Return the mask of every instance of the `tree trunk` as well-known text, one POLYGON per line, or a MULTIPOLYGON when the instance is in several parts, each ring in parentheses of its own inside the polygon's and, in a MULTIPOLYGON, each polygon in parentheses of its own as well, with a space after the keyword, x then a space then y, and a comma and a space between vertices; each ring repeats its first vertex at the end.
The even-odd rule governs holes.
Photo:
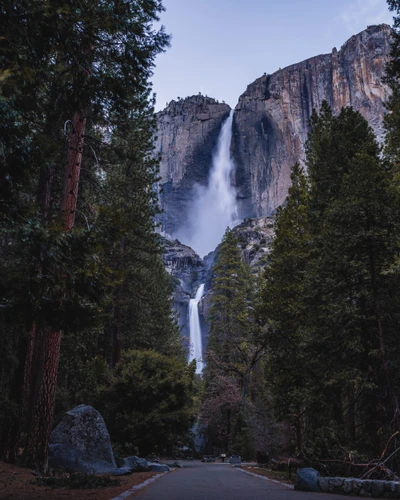
POLYGON ((290 421, 286 419, 283 423, 283 447, 284 451, 288 454, 290 454, 291 446, 291 428, 290 421))
POLYGON ((356 436, 355 412, 355 406, 354 387, 353 389, 352 387, 348 389, 347 394, 348 411, 347 412, 348 428, 349 438, 353 441, 355 440, 356 436))
POLYGON ((68 145, 67 162, 65 171, 63 197, 62 199, 61 208, 64 220, 64 227, 66 231, 71 230, 74 225, 76 211, 79 183, 80 173, 84 142, 84 137, 86 125, 86 118, 83 111, 78 111, 73 114, 72 125, 68 145))
POLYGON ((61 339, 61 332, 47 327, 42 331, 43 343, 42 349, 43 359, 42 366, 35 381, 35 394, 30 417, 30 425, 26 447, 26 457, 28 465, 34 465, 38 468, 40 472, 46 474, 48 469, 48 447, 54 413, 57 378, 61 339))
POLYGON ((379 347, 381 366, 385 379, 392 406, 393 414, 393 418, 395 426, 395 430, 400 432, 400 412, 398 398, 394 391, 388 366, 388 361, 386 355, 385 341, 384 336, 378 294, 378 289, 376 279, 377 273, 376 275, 375 261, 372 248, 370 246, 369 251, 370 269, 373 293, 374 309, 377 328, 379 341, 379 347))
MULTIPOLYGON (((57 379, 62 331, 52 327, 42 327, 40 332, 41 342, 36 347, 37 356, 34 376, 32 379, 35 389, 32 393, 34 397, 30 399, 30 426, 28 434, 25 455, 26 462, 31 465, 35 465, 43 473, 47 473, 48 467, 48 448, 54 414, 57 379)), ((86 117, 81 109, 73 114, 72 125, 68 143, 67 161, 65 171, 63 196, 61 204, 61 212, 64 222, 64 230, 69 231, 73 228, 75 219, 78 192, 86 122, 86 117)), ((49 188, 38 195, 44 197, 45 207, 49 200, 49 188)))
MULTIPOLYGON (((123 295, 123 287, 121 284, 117 289, 116 293, 116 297, 114 311, 113 339, 112 367, 115 367, 119 363, 121 356, 121 341, 122 319, 123 295)), ((120 241, 120 255, 118 260, 117 269, 121 270, 123 269, 125 252, 126 248, 126 238, 122 237, 120 241)))
POLYGON ((37 200, 38 205, 41 210, 42 219, 47 219, 48 215, 51 208, 51 194, 52 186, 54 175, 54 166, 43 166, 40 171, 39 185, 39 189, 38 193, 37 200))
POLYGON ((121 334, 122 312, 122 291, 120 286, 117 292, 117 297, 114 312, 113 340, 113 348, 112 365, 113 369, 120 361, 121 355, 121 334))
POLYGON ((15 374, 13 383, 11 387, 12 396, 17 395, 17 401, 19 408, 19 415, 13 422, 9 429, 7 439, 6 457, 8 462, 15 463, 17 457, 20 435, 26 418, 26 414, 28 406, 29 384, 31 373, 35 338, 36 334, 36 326, 34 323, 29 333, 21 341, 19 356, 19 364, 15 374))
POLYGON ((302 453, 303 442, 302 437, 302 414, 303 414, 300 410, 299 414, 295 415, 295 421, 296 437, 296 441, 297 449, 299 454, 302 453))

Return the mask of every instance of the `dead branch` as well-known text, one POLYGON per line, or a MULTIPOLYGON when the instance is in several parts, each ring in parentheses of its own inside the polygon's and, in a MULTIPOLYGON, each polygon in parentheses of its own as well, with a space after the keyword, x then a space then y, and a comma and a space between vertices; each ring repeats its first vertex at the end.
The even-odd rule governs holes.
POLYGON ((383 461, 383 459, 386 453, 391 442, 394 438, 395 437, 399 435, 399 431, 396 431, 389 439, 379 459, 378 458, 378 462, 373 468, 369 469, 367 465, 367 470, 361 477, 361 479, 369 478, 372 474, 380 468, 383 470, 388 468, 383 468, 384 464, 395 454, 400 450, 400 448, 399 448, 392 453, 387 459, 383 461))

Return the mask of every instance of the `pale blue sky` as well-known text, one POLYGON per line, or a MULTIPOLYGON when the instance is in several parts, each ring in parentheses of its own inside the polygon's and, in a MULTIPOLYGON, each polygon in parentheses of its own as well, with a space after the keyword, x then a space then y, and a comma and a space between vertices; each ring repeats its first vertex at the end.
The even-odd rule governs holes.
POLYGON ((369 25, 383 23, 392 24, 392 14, 388 9, 386 0, 288 0, 163 0, 166 12, 162 13, 161 22, 172 36, 171 47, 157 57, 153 80, 153 89, 157 96, 156 110, 163 109, 170 100, 195 94, 199 92, 235 106, 239 97, 249 84, 264 73, 272 73, 281 68, 319 54, 330 52, 334 46, 338 48, 349 38, 369 25))

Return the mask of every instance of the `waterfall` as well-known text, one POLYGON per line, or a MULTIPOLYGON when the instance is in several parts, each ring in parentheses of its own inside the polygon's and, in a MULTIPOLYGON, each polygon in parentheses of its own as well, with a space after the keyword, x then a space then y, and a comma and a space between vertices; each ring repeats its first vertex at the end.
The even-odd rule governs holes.
POLYGON ((187 227, 183 229, 175 236, 184 243, 189 245, 202 257, 217 247, 227 227, 232 227, 238 223, 237 217, 236 194, 235 190, 231 183, 231 178, 234 167, 230 151, 232 133, 233 111, 232 111, 222 126, 214 155, 207 186, 196 186, 193 206, 189 213, 187 227))
POLYGON ((189 356, 189 363, 195 358, 197 363, 196 372, 197 374, 201 374, 203 370, 204 366, 202 359, 202 340, 199 316, 198 305, 203 295, 204 291, 204 284, 201 284, 198 289, 196 293, 195 298, 190 300, 189 305, 189 315, 190 337, 191 350, 189 356))

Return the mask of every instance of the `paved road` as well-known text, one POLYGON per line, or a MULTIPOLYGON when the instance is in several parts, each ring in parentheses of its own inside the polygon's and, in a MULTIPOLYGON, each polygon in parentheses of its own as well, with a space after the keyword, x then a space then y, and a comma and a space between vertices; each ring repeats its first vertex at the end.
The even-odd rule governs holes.
POLYGON ((135 500, 271 500, 343 500, 343 496, 330 494, 298 492, 275 483, 246 474, 226 464, 210 464, 198 462, 183 462, 184 468, 168 473, 144 489, 134 495, 135 500))

